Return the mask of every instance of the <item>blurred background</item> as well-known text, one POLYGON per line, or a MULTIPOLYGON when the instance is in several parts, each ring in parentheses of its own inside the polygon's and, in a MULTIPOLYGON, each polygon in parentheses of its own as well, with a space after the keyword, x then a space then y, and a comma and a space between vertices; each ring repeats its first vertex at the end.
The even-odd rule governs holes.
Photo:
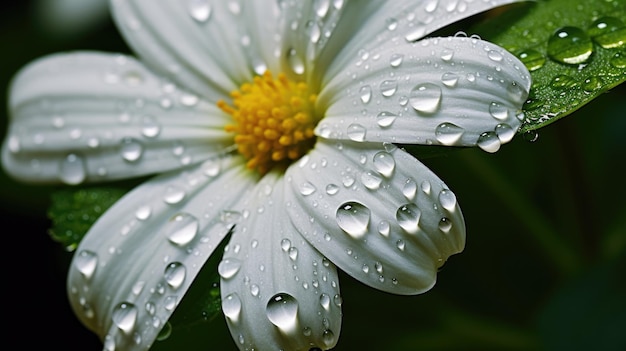
MULTIPOLYGON (((468 237, 465 252, 450 258, 440 273, 436 287, 424 295, 408 297, 396 296, 372 290, 342 274, 341 279, 344 319, 338 350, 626 350, 626 194, 623 167, 626 156, 626 89, 623 84, 568 117, 531 135, 520 136, 493 155, 474 149, 456 150, 446 155, 422 160, 455 191, 465 215, 468 237)), ((48 237, 49 220, 46 215, 52 193, 62 187, 30 186, 16 182, 0 171, 0 211, 5 240, 2 258, 5 275, 3 289, 8 328, 3 328, 5 343, 23 346, 43 343, 49 348, 69 350, 101 350, 100 341, 77 321, 66 299, 65 278, 71 254, 48 237)), ((11 77, 28 62, 49 53, 78 50, 130 52, 110 20, 104 0, 42 0, 3 2, 0 15, 0 95, 6 96, 11 77)), ((157 350, 194 349, 236 350, 222 318, 218 317, 193 329, 173 333, 170 338, 155 345, 157 350)), ((0 135, 4 138, 8 119, 6 101, 3 97, 0 118, 0 135)))

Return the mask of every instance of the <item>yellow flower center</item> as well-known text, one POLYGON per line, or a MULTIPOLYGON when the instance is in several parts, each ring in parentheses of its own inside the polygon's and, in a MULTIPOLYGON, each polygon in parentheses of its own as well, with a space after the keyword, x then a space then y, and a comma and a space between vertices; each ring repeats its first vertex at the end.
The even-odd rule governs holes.
POLYGON ((240 88, 231 93, 233 100, 231 106, 221 99, 216 105, 225 112, 232 116, 234 123, 225 126, 225 131, 235 133, 234 141, 237 145, 238 152, 247 159, 247 167, 264 174, 276 166, 286 166, 302 156, 312 148, 315 142, 314 131, 317 119, 314 113, 314 104, 317 96, 310 93, 306 83, 290 81, 284 74, 279 74, 275 79, 270 72, 266 71, 262 76, 255 77, 253 83, 244 83, 240 88))

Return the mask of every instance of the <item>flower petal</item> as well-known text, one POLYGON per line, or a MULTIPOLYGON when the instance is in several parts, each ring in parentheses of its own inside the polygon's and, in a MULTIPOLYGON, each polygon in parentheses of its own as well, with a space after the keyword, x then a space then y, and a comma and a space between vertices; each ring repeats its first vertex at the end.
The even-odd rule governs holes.
POLYGON ((277 60, 274 56, 278 44, 274 37, 277 33, 279 11, 275 1, 262 1, 258 0, 241 2, 200 0, 178 1, 156 0, 112 0, 112 11, 118 26, 131 46, 143 60, 157 71, 198 94, 213 102, 221 98, 227 98, 229 92, 237 88, 242 83, 251 80, 254 73, 261 74, 267 69, 276 69, 277 60))
POLYGON ((207 259, 233 226, 219 215, 256 180, 247 176, 248 172, 242 172, 243 160, 239 158, 211 160, 182 172, 165 174, 143 184, 128 194, 104 214, 94 225, 79 245, 70 268, 68 279, 68 293, 72 307, 83 323, 98 334, 105 344, 105 349, 145 350, 150 346, 207 259))
POLYGON ((335 145, 319 139, 315 149, 298 164, 290 166, 285 177, 291 189, 287 191, 285 199, 289 216, 302 235, 317 249, 341 269, 362 282, 378 289, 397 294, 415 294, 424 292, 434 285, 438 268, 453 254, 463 251, 465 241, 465 227, 462 214, 455 196, 439 178, 412 156, 390 144, 383 148, 381 144, 348 142, 335 145))
POLYGON ((388 42, 370 53, 373 58, 365 62, 351 64, 325 87, 319 97, 320 104, 328 106, 325 117, 316 128, 317 134, 325 138, 368 141, 465 146, 479 145, 488 151, 494 151, 503 143, 510 141, 524 116, 520 111, 530 89, 530 76, 523 64, 512 55, 498 46, 475 38, 461 37, 425 39, 415 44, 402 41, 388 42))
POLYGON ((239 205, 242 220, 237 223, 230 241, 225 251, 223 260, 218 267, 221 277, 222 308, 234 339, 241 350, 308 350, 312 348, 330 349, 337 343, 341 325, 341 304, 336 267, 300 236, 284 212, 284 185, 282 175, 269 173, 239 205))
POLYGON ((11 124, 3 149, 3 162, 6 170, 16 178, 27 181, 78 183, 85 181, 97 181, 123 178, 169 170, 208 159, 233 143, 232 137, 223 129, 230 119, 216 107, 156 76, 131 57, 110 54, 82 53, 53 55, 34 62, 19 73, 12 84, 10 99, 11 124))

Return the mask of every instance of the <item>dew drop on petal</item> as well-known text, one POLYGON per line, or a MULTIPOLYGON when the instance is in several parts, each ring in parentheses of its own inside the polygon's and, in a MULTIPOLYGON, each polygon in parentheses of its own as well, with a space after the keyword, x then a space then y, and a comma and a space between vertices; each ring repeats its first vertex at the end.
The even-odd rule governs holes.
POLYGON ((335 184, 328 184, 325 189, 327 194, 330 195, 335 195, 339 191, 340 187, 335 184))
POLYGON ((376 170, 380 173, 386 177, 390 177, 393 173, 395 169, 395 160, 391 154, 385 151, 381 151, 374 155, 373 159, 373 163, 376 170))
POLYGON ((143 206, 137 209, 135 213, 135 217, 140 220, 145 220, 149 218, 152 212, 151 207, 146 205, 147 206, 143 206))
POLYGON ((503 60, 503 56, 501 52, 494 50, 489 50, 487 54, 489 59, 493 60, 491 61, 499 62, 503 60))
POLYGON ((390 97, 394 95, 397 90, 398 84, 396 80, 385 80, 381 82, 379 87, 382 95, 386 97, 390 97))
POLYGON ((329 310, 331 300, 329 295, 325 293, 322 293, 320 296, 320 303, 322 307, 326 310, 329 310))
POLYGON ((403 187, 402 192, 405 197, 410 201, 414 200, 415 197, 417 192, 417 184, 414 180, 410 179, 407 179, 404 184, 403 187))
POLYGON ((280 245, 281 245, 281 249, 285 252, 287 252, 291 246, 291 241, 289 239, 285 238, 283 240, 282 238, 280 245))
POLYGON ((439 196, 439 201, 442 206, 442 207, 451 212, 455 210, 457 204, 457 200, 455 195, 452 191, 447 189, 444 189, 440 191, 439 196))
POLYGON ((133 138, 123 138, 121 142, 121 155, 124 160, 128 162, 135 162, 139 160, 143 153, 144 148, 142 143, 137 140, 133 138))
POLYGON ((399 225, 407 232, 413 234, 417 233, 419 228, 418 226, 421 215, 421 212, 415 203, 409 203, 399 207, 396 212, 396 219, 399 225))
POLYGON ((479 137, 477 141, 477 145, 483 150, 490 153, 493 153, 498 151, 501 145, 500 140, 495 132, 483 132, 479 137))
POLYGON ((154 138, 158 136, 160 134, 161 130, 161 126, 155 118, 151 116, 145 116, 143 117, 142 126, 142 135, 147 138, 154 138))
POLYGON ((495 128, 495 132, 497 136, 502 144, 506 143, 512 140, 515 135, 515 129, 509 125, 507 124, 498 124, 495 128))
POLYGON ((394 67, 399 67, 402 63, 405 55, 396 53, 397 54, 392 54, 390 57, 390 66, 396 68, 394 67))
POLYGON ((225 297, 222 301, 222 310, 225 316, 232 321, 238 320, 242 307, 242 303, 239 297, 236 293, 231 293, 225 297))
POLYGON ((171 186, 166 189, 164 197, 164 201, 168 204, 173 205, 177 204, 183 200, 186 195, 184 191, 184 190, 181 189, 175 186, 171 186))
POLYGON ((385 220, 381 220, 378 224, 378 227, 377 227, 379 234, 380 234, 386 237, 389 236, 390 232, 390 224, 389 222, 385 220))
POLYGON ((443 73, 441 77, 441 81, 446 87, 453 88, 457 86, 459 78, 457 74, 449 72, 445 72, 447 73, 443 73))
POLYGON ((348 125, 347 134, 348 136, 351 140, 359 142, 363 142, 365 139, 366 133, 366 129, 363 125, 355 123, 348 125))
POLYGON ((380 112, 377 116, 377 123, 379 127, 385 128, 390 127, 396 119, 397 115, 390 112, 384 111, 380 112))
POLYGON ((96 253, 88 250, 83 250, 78 253, 74 259, 74 263, 79 272, 87 279, 91 278, 96 269, 98 261, 98 257, 96 253))
POLYGON ((167 236, 169 241, 178 246, 184 246, 191 242, 197 235, 199 227, 199 223, 196 217, 187 213, 180 213, 172 217, 165 226, 164 230, 168 233, 167 236))
POLYGON ((370 86, 368 85, 364 85, 366 86, 362 86, 359 91, 359 95, 362 102, 362 103, 367 104, 371 99, 372 94, 372 90, 370 86))
POLYGON ((316 191, 316 187, 311 183, 307 181, 308 182, 305 182, 300 185, 300 193, 305 196, 311 195, 312 194, 316 191))
POLYGON ((365 187, 371 190, 375 190, 379 188, 382 182, 382 179, 376 172, 368 171, 361 174, 361 181, 365 187))
POLYGON ((449 146, 456 144, 460 140, 463 135, 465 131, 464 129, 452 123, 445 122, 438 125, 435 130, 435 137, 441 144, 449 146))
POLYGON ((440 87, 431 83, 424 83, 418 85, 411 90, 409 98, 409 102, 416 111, 426 114, 433 114, 439 109, 442 98, 442 91, 440 87))
POLYGON ((112 319, 115 325, 125 333, 130 333, 133 329, 135 325, 137 318, 138 311, 136 307, 131 303, 126 302, 122 302, 114 307, 112 315, 112 319))
POLYGON ((322 335, 322 339, 326 347, 329 347, 333 345, 335 341, 335 336, 333 332, 329 329, 327 329, 323 331, 322 335))
POLYGON ((226 258, 221 261, 218 266, 218 272, 220 276, 224 279, 229 279, 233 277, 239 271, 241 267, 241 263, 238 259, 232 258, 226 258))
POLYGON ((182 285, 185 279, 186 275, 186 268, 182 263, 178 262, 171 262, 166 268, 164 274, 164 279, 172 288, 177 289, 182 285))
POLYGON ((346 202, 339 207, 336 212, 336 219, 339 227, 352 237, 355 238, 361 238, 367 231, 370 220, 370 209, 361 203, 355 202, 346 202))
POLYGON ((491 116, 498 120, 506 120, 509 116, 509 112, 507 107, 502 105, 502 104, 495 102, 491 102, 489 106, 489 112, 491 116))
POLYGON ((87 175, 85 165, 83 158, 75 154, 70 154, 62 160, 60 167, 60 179, 65 183, 69 185, 74 185, 82 183, 85 179, 87 175))
POLYGON ((438 226, 441 231, 445 233, 447 233, 450 231, 452 227, 452 223, 448 218, 444 217, 439 221, 439 222, 438 226))
POLYGON ((296 325, 298 310, 298 302, 294 297, 286 293, 280 293, 273 296, 268 302, 266 308, 266 315, 270 322, 283 331, 291 331, 296 325))
POLYGON ((194 20, 200 23, 206 22, 210 18, 211 14, 211 7, 208 0, 188 0, 188 9, 191 16, 194 20))

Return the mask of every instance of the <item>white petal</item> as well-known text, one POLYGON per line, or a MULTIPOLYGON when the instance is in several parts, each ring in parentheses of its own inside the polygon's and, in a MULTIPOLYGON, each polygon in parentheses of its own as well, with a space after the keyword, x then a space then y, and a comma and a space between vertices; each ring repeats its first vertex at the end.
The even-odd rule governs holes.
POLYGON ((255 181, 242 172, 243 159, 224 159, 197 166, 187 171, 162 175, 138 187, 119 201, 97 221, 79 245, 70 268, 68 279, 68 292, 72 307, 83 323, 98 334, 105 344, 106 350, 146 350, 151 345, 209 256, 231 228, 233 224, 221 220, 221 212, 228 207, 255 181), (221 162, 222 172, 215 173, 220 163, 214 162, 221 162))
POLYGON ((11 87, 9 106, 11 122, 3 150, 3 163, 8 172, 17 178, 28 181, 76 183, 116 179, 164 171, 203 161, 232 144, 232 137, 224 129, 230 118, 212 104, 182 90, 171 83, 155 75, 131 57, 99 53, 76 53, 49 56, 32 63, 18 74, 11 87))
POLYGON ((473 38, 461 37, 425 39, 415 44, 402 41, 388 42, 370 53, 378 58, 362 64, 351 64, 325 87, 319 97, 320 104, 328 106, 325 117, 318 126, 316 131, 318 135, 327 138, 361 141, 376 141, 421 144, 436 144, 462 146, 486 146, 486 142, 495 141, 496 146, 509 141, 520 125, 523 115, 520 111, 530 89, 530 76, 523 64, 507 51, 493 44, 473 38))
POLYGON ((333 56, 336 56, 324 74, 324 84, 342 71, 359 57, 365 65, 376 57, 372 50, 390 41, 415 41, 431 33, 452 23, 498 6, 521 1, 517 0, 466 1, 462 0, 426 0, 422 1, 406 0, 395 0, 393 1, 370 1, 367 5, 362 2, 356 1, 347 4, 358 8, 345 11, 357 18, 340 22, 334 32, 338 34, 336 41, 327 45, 334 50, 325 50, 333 56), (359 14, 355 12, 365 12, 359 14))
POLYGON ((247 1, 243 2, 198 0, 177 1, 157 0, 112 0, 112 9, 114 18, 129 43, 141 58, 156 70, 189 89, 214 102, 225 97, 242 83, 251 80, 254 73, 261 74, 268 68, 275 69, 278 61, 274 55, 278 44, 275 39, 278 23, 277 19, 278 13, 276 1, 247 1))
POLYGON ((290 221, 284 209, 284 182, 280 175, 268 174, 256 187, 252 193, 237 205, 242 218, 236 225, 231 239, 225 251, 223 260, 218 267, 221 277, 222 308, 236 344, 242 350, 308 350, 315 347, 327 350, 335 345, 339 336, 341 324, 341 299, 336 268, 304 239, 290 221))
POLYGON ((465 242, 465 227, 462 214, 454 195, 442 181, 426 167, 407 153, 391 145, 386 145, 386 150, 381 144, 348 142, 334 145, 319 139, 315 149, 298 164, 293 165, 287 170, 286 178, 291 190, 286 193, 287 210, 295 226, 310 243, 338 267, 363 283, 384 291, 399 294, 417 294, 430 289, 435 283, 437 269, 452 255, 463 250, 465 242))

